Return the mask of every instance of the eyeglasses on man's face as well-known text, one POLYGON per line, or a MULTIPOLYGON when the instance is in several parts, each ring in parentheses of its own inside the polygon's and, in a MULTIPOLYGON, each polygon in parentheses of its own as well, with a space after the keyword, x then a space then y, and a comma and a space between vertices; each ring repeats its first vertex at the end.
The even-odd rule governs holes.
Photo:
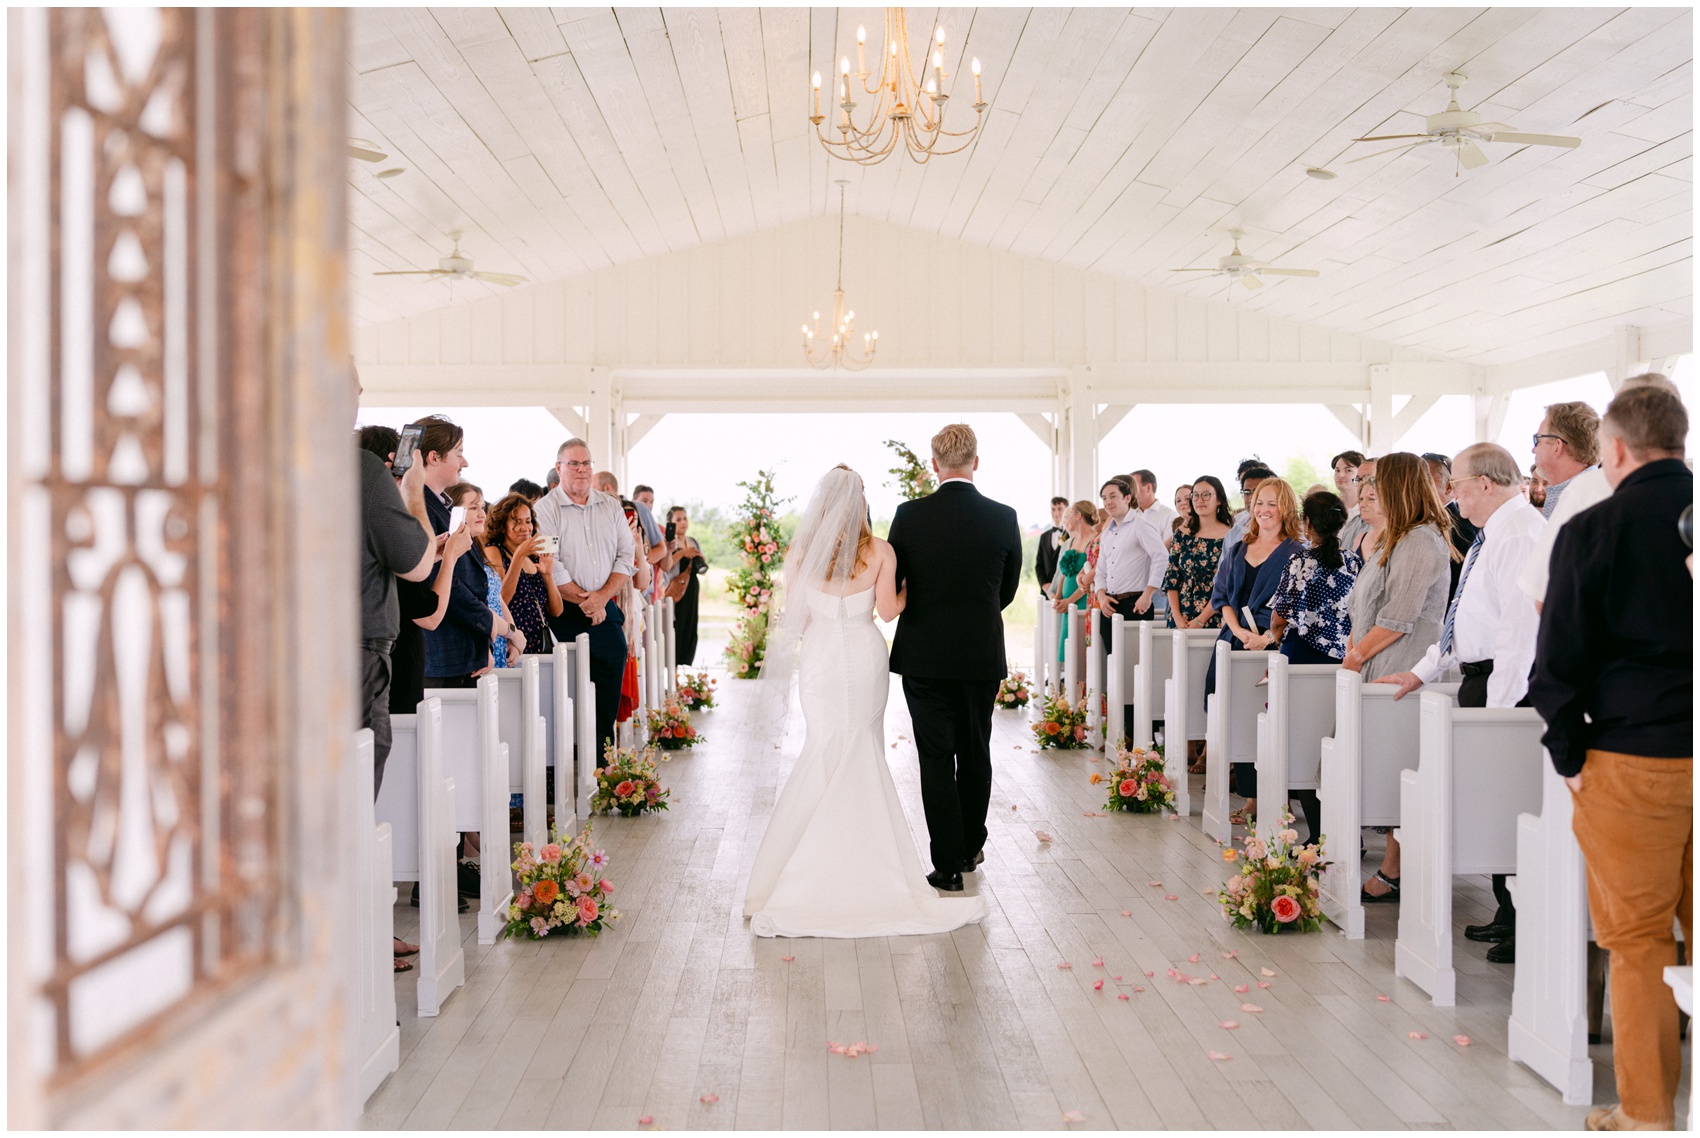
POLYGON ((1486 477, 1482 475, 1467 475, 1448 479, 1445 486, 1450 489, 1462 483, 1470 482, 1477 478, 1486 477))
POLYGON ((1532 436, 1532 446, 1538 447, 1542 439, 1551 439, 1557 441, 1562 442, 1562 438, 1556 434, 1544 433, 1537 433, 1532 436))
POLYGON ((592 469, 593 465, 592 461, 578 461, 568 460, 563 462, 564 466, 572 470, 588 471, 592 469))

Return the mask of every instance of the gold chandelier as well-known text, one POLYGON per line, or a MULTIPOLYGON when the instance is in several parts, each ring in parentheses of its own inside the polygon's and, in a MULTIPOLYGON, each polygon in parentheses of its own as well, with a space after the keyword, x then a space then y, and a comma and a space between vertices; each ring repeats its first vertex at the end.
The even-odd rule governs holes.
POLYGON ((818 352, 816 342, 819 337, 821 312, 813 312, 813 327, 807 324, 802 325, 804 356, 812 366, 818 369, 833 367, 861 370, 872 364, 878 343, 878 331, 864 333, 860 354, 852 349, 854 312, 845 310, 845 293, 842 282, 844 235, 844 198, 848 180, 837 180, 841 193, 837 283, 830 327, 833 331, 829 341, 823 341, 818 352))
POLYGON ((885 52, 878 83, 870 87, 866 57, 866 29, 857 27, 858 79, 865 94, 877 96, 872 114, 865 127, 856 126, 851 115, 857 106, 852 97, 849 57, 840 60, 838 139, 831 139, 823 132, 821 106, 822 76, 818 71, 813 74, 814 112, 809 121, 815 125, 820 142, 833 157, 863 165, 877 164, 890 155, 901 142, 908 157, 922 165, 935 155, 955 154, 968 147, 980 128, 985 103, 981 96, 980 60, 972 60, 976 120, 970 130, 946 131, 943 124, 947 101, 943 63, 944 30, 937 27, 924 86, 917 82, 910 57, 905 8, 885 9, 885 52), (961 140, 948 149, 938 149, 942 140, 961 140))

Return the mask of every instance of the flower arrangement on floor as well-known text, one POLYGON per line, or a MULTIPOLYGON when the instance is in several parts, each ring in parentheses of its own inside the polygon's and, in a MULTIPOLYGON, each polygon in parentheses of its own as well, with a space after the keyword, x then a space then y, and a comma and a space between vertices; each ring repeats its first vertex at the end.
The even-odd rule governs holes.
POLYGON ((1030 689, 1027 678, 1024 672, 1018 670, 1012 671, 1000 685, 994 701, 999 708, 1014 709, 1027 706, 1031 697, 1030 689))
POLYGON ((1226 918, 1240 929, 1256 925, 1263 933, 1276 933, 1288 927, 1311 932, 1320 927, 1319 877, 1329 864, 1323 859, 1322 842, 1297 846, 1298 835, 1290 826, 1293 819, 1289 813, 1274 842, 1266 843, 1254 834, 1243 839, 1243 852, 1227 847, 1222 850, 1223 860, 1240 864, 1240 869, 1217 893, 1226 918))
POLYGON ((648 715, 649 744, 665 751, 681 750, 693 746, 703 738, 691 724, 689 714, 677 700, 668 699, 661 708, 652 709, 648 715))
POLYGON ((1048 694, 1044 703, 1044 718, 1032 728, 1041 748, 1060 749, 1078 749, 1087 747, 1086 706, 1084 698, 1073 706, 1063 694, 1048 694))
POLYGON ((687 711, 704 711, 713 709, 716 683, 704 670, 694 673, 684 672, 679 675, 676 684, 676 698, 687 711))
POLYGON ((603 875, 609 860, 604 851, 592 847, 592 831, 588 822, 582 832, 563 843, 558 834, 539 850, 529 842, 516 843, 512 868, 518 878, 518 891, 508 910, 508 919, 502 932, 503 937, 541 939, 553 932, 598 934, 606 925, 618 919, 619 913, 608 903, 615 886, 603 875))
POLYGON ((1161 748, 1149 749, 1118 749, 1116 769, 1103 777, 1109 785, 1106 810, 1153 813, 1174 807, 1175 793, 1166 774, 1165 761, 1161 748))
POLYGON ((596 772, 597 788, 591 803, 591 811, 600 813, 616 810, 624 817, 635 817, 647 811, 667 810, 669 792, 660 785, 652 747, 641 751, 609 745, 605 751, 606 765, 596 772))
POLYGON ((730 536, 743 562, 730 576, 727 589, 744 612, 725 651, 731 673, 736 678, 755 678, 764 656, 767 627, 766 615, 774 599, 775 575, 783 563, 784 538, 780 531, 778 507, 782 504, 773 491, 773 472, 763 470, 751 481, 737 483, 747 493, 730 536))
POLYGON ((883 444, 893 450, 900 463, 888 471, 897 478, 896 488, 910 501, 927 496, 937 488, 933 474, 927 464, 902 442, 888 439, 883 444))

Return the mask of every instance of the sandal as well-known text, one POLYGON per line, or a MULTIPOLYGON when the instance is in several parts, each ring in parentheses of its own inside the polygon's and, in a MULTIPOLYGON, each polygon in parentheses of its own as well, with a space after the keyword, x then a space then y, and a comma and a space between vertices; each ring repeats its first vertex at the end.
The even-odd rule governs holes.
POLYGON ((398 974, 413 970, 414 965, 409 961, 399 958, 394 958, 394 972, 398 974))
POLYGON ((1230 824, 1244 826, 1253 824, 1255 816, 1248 820, 1247 814, 1244 808, 1233 811, 1230 815, 1229 820, 1230 824))
POLYGON ((1378 869, 1373 875, 1371 881, 1378 880, 1388 887, 1388 892, 1377 894, 1373 894, 1369 892, 1366 885, 1361 891, 1361 904, 1398 902, 1400 887, 1398 878, 1390 878, 1378 869))
POLYGON ((398 938, 392 938, 394 942, 394 956, 401 957, 417 954, 419 951, 419 946, 414 944, 410 944, 398 938))

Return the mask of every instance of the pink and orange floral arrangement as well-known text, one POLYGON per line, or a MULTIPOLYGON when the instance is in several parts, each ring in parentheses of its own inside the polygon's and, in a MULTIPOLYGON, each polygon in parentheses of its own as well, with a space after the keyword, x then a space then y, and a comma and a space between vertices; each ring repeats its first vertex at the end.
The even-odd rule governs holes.
POLYGON ((595 935, 620 916, 610 903, 615 885, 604 875, 609 861, 605 852, 592 846, 591 827, 587 824, 583 832, 563 842, 559 836, 538 850, 529 842, 516 843, 512 868, 519 881, 502 935, 511 938, 541 939, 554 933, 595 935))

